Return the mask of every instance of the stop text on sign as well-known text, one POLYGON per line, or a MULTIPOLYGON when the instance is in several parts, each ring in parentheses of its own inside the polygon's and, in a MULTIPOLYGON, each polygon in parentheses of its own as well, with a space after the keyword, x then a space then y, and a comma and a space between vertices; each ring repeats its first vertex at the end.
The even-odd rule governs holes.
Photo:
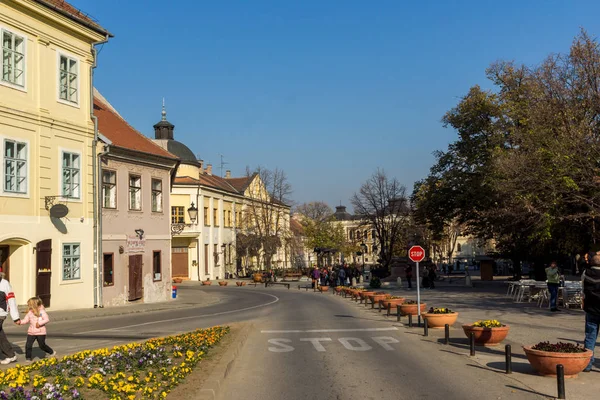
POLYGON ((425 257, 425 251, 422 247, 417 245, 418 246, 412 246, 409 250, 409 256, 410 260, 414 262, 418 262, 422 261, 425 257))

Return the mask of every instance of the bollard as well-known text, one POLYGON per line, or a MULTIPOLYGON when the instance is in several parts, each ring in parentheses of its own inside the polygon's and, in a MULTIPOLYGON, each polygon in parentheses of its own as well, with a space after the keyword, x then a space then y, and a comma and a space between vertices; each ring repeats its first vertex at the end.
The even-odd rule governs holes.
POLYGON ((391 303, 388 303, 387 312, 387 313, 388 318, 391 314, 391 303))
POLYGON ((375 302, 375 298, 374 297, 371 303, 372 307, 372 309, 374 309, 375 302))
POLYGON ((505 346, 505 356, 506 370, 506 374, 510 374, 512 373, 512 369, 511 350, 511 344, 510 346, 509 344, 505 346))
POLYGON ((172 286, 172 298, 175 299, 177 298, 177 288, 176 286, 172 286))
POLYGON ((445 344, 448 345, 449 343, 449 325, 447 324, 445 324, 445 344))
POLYGON ((470 347, 470 356, 475 356, 475 341, 474 332, 471 332, 469 337, 470 347))
POLYGON ((426 318, 424 320, 424 336, 427 337, 428 335, 428 322, 426 318))
POLYGON ((564 368, 562 364, 558 364, 556 368, 557 368, 557 379, 558 399, 566 399, 565 393, 564 374, 564 368))
POLYGON ((382 300, 379 300, 378 305, 379 312, 383 311, 382 310, 382 306, 381 308, 382 302, 382 300))
POLYGON ((397 322, 400 322, 401 320, 401 314, 399 305, 396 305, 397 311, 397 322))
POLYGON ((368 306, 368 302, 369 300, 367 296, 365 296, 365 302, 364 303, 366 308, 368 306))
POLYGON ((412 319, 412 314, 408 314, 408 319, 409 321, 408 326, 411 327, 413 326, 412 319))

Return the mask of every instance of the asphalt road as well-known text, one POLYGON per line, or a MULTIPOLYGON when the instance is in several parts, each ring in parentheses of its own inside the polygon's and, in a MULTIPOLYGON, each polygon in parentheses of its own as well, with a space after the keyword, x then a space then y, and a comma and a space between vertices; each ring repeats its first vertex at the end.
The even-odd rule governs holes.
MULTIPOLYGON (((518 382, 496 372, 480 367, 455 349, 423 340, 420 330, 410 330, 383 320, 376 312, 337 296, 281 288, 247 287, 202 287, 194 285, 182 285, 179 292, 189 301, 196 296, 214 295, 219 301, 211 305, 164 311, 51 322, 47 342, 61 355, 81 350, 103 347, 212 326, 245 321, 251 323, 249 335, 220 393, 222 399, 349 399, 534 399, 541 398, 518 382)), ((19 350, 21 361, 27 328, 6 324, 6 334, 19 350)), ((34 345, 34 357, 43 355, 34 345)))

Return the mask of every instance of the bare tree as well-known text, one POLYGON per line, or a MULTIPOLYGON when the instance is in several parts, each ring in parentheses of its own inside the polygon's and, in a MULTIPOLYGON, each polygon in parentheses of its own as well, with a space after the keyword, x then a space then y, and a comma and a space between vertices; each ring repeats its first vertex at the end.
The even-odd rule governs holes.
POLYGON ((259 264, 261 254, 267 268, 271 269, 273 257, 283 245, 282 238, 287 237, 289 229, 290 204, 291 186, 284 171, 278 169, 270 170, 258 166, 253 172, 248 166, 247 175, 250 182, 245 194, 246 200, 243 222, 244 232, 255 239, 260 245, 259 264))
POLYGON ((399 244, 406 244, 410 222, 410 209, 405 187, 395 178, 389 178, 383 169, 379 169, 362 185, 359 191, 352 196, 351 201, 356 215, 362 220, 364 225, 370 225, 375 231, 378 243, 381 250, 380 257, 383 266, 389 267, 394 253, 394 248, 399 244))

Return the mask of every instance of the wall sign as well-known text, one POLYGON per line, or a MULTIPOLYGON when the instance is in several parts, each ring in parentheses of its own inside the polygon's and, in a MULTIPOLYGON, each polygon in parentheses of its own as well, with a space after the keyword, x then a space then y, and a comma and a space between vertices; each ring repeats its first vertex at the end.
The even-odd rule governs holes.
POLYGON ((144 253, 145 251, 145 238, 141 239, 137 236, 127 236, 126 245, 126 252, 130 254, 139 253, 144 253))

